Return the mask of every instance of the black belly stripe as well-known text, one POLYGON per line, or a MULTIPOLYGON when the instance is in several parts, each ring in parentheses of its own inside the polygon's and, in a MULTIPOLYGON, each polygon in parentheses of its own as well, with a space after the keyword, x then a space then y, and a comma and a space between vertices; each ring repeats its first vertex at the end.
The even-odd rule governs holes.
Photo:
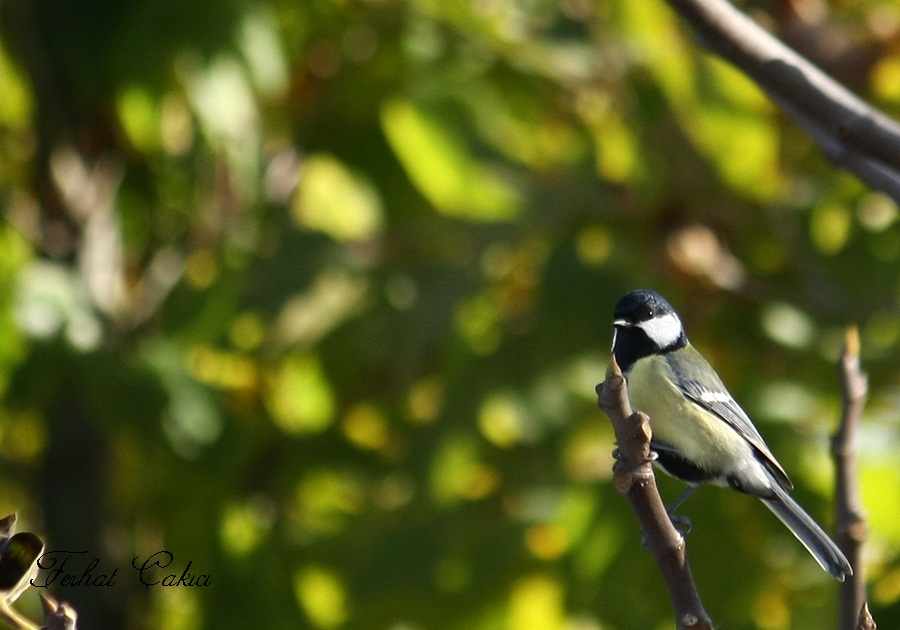
POLYGON ((651 448, 658 456, 657 463, 670 475, 689 483, 695 484, 709 482, 719 477, 716 473, 703 468, 677 454, 671 446, 655 441, 651 441, 651 448))
POLYGON ((719 481, 724 482, 734 490, 762 498, 775 498, 775 494, 770 488, 750 487, 737 475, 730 475, 723 477, 721 473, 703 468, 684 458, 674 451, 672 447, 666 444, 653 440, 650 447, 657 455, 657 463, 670 475, 691 484, 696 484, 719 481))

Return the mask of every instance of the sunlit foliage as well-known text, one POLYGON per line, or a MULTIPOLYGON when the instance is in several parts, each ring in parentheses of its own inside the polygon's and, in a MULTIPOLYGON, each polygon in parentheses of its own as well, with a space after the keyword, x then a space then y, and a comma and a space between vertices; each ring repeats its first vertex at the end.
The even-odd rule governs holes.
MULTIPOLYGON (((873 392, 862 437, 861 471, 871 528, 868 552, 873 610, 880 627, 900 627, 900 470, 897 460, 900 401, 900 225, 895 204, 840 171, 745 77, 707 54, 664 2, 653 0, 476 1, 402 0, 211 2, 207 0, 96 2, 22 0, 0 3, 0 478, 0 514, 13 512, 53 548, 85 549, 121 574, 114 588, 55 590, 79 610, 85 628, 285 628, 393 630, 586 630, 672 627, 669 604, 627 504, 610 483, 612 433, 593 396, 609 356, 611 306, 628 289, 648 285, 667 295, 683 315, 693 342, 710 358, 791 473, 800 502, 831 526, 829 438, 840 410, 835 368, 844 325, 857 322, 873 392), (164 548, 212 580, 208 587, 144 588, 130 563, 164 548)), ((693 522, 688 551, 704 600, 718 627, 775 630, 833 627, 837 587, 756 500, 704 488, 683 509, 693 522)), ((772 4, 752 3, 752 14, 890 114, 900 115, 899 9, 873 0, 832 6, 812 0, 783 15, 772 4), (821 28, 844 45, 822 52, 821 28)), ((674 497, 679 484, 662 479, 663 493, 674 497)))

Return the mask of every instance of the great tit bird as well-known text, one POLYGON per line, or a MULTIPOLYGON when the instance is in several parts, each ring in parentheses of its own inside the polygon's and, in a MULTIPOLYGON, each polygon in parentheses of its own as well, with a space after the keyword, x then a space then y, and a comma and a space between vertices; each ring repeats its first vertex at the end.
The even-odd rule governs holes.
POLYGON ((681 320, 670 304, 653 290, 636 290, 625 295, 615 307, 613 353, 626 378, 632 408, 649 414, 652 432, 651 448, 657 455, 657 462, 670 474, 687 482, 690 486, 682 499, 702 482, 726 486, 757 497, 779 518, 825 570, 841 581, 853 572, 848 560, 831 539, 787 493, 794 486, 749 418, 728 392, 717 374, 702 356, 688 341, 681 320))

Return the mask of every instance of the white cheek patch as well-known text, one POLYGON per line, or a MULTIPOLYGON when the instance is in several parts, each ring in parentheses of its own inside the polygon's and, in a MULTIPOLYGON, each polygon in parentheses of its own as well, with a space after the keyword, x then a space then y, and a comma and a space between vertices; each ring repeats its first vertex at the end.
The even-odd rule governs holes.
POLYGON ((652 318, 637 325, 638 327, 642 329, 653 342, 660 348, 666 348, 674 344, 682 336, 682 325, 679 319, 676 315, 670 313, 664 315, 652 318))
POLYGON ((614 332, 612 340, 611 352, 613 352, 615 349, 617 337, 618 329, 614 327, 614 332))

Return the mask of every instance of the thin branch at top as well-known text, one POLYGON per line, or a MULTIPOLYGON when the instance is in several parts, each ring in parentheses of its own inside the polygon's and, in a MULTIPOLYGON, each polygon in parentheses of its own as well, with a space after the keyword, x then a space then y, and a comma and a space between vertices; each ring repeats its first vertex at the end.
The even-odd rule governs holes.
POLYGON ((704 45, 736 66, 751 78, 793 119, 808 132, 832 161, 852 172, 869 185, 884 192, 900 204, 900 124, 866 103, 736 9, 725 0, 666 0, 691 25, 704 45))

